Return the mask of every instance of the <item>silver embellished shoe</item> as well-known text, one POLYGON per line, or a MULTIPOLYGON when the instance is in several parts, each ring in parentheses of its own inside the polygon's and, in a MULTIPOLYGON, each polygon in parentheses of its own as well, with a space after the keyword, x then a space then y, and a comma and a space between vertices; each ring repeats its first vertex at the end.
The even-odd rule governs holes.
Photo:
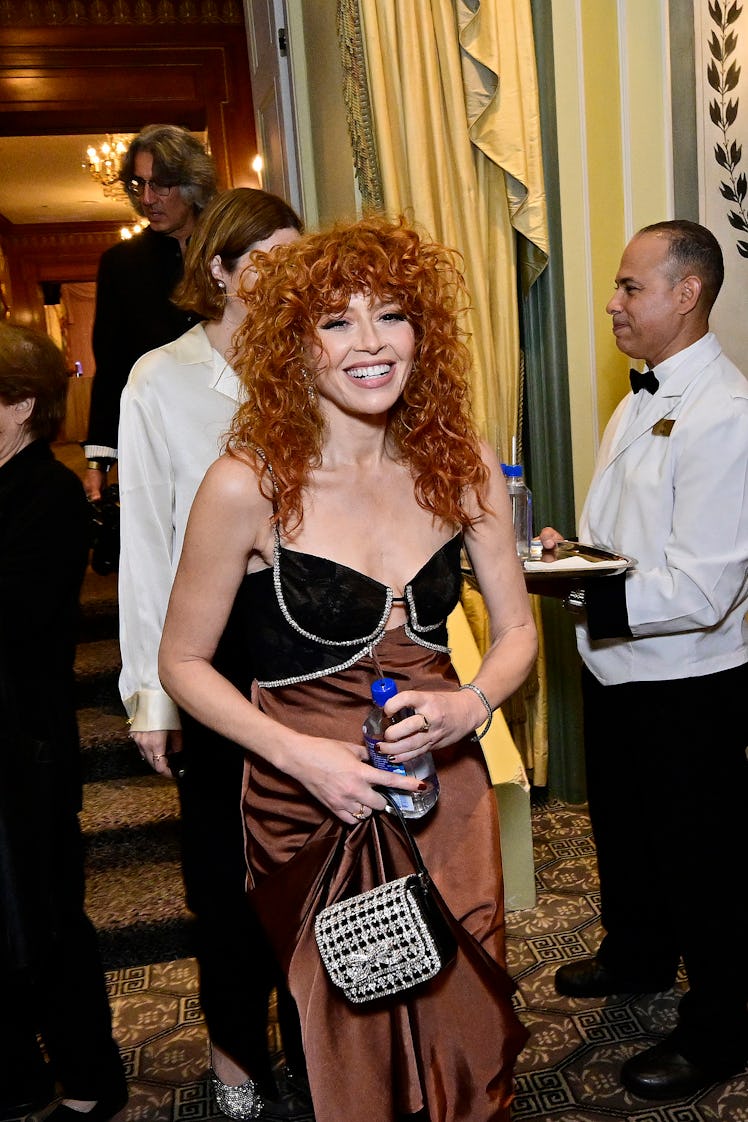
POLYGON ((226 1116, 239 1122, 252 1119, 259 1119, 262 1115, 264 1103, 257 1083, 250 1079, 237 1086, 226 1085, 219 1079, 211 1067, 210 1072, 210 1078, 213 1091, 219 1110, 226 1116))

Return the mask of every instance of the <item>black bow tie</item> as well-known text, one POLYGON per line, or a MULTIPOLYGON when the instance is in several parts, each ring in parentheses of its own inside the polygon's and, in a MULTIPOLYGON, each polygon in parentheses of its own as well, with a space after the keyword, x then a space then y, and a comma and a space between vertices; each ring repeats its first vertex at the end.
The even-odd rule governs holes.
POLYGON ((652 369, 648 369, 642 373, 631 368, 630 373, 631 388, 635 395, 643 388, 651 394, 655 393, 659 386, 659 382, 652 369))

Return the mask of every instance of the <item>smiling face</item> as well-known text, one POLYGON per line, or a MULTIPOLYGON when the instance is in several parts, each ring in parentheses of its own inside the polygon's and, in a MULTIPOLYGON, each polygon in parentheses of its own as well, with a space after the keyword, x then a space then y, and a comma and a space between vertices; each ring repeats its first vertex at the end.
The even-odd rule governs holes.
POLYGON ((669 244, 667 236, 654 233, 644 233, 634 237, 624 252, 615 282, 615 292, 605 309, 612 317, 612 326, 618 348, 633 359, 644 359, 653 367, 679 351, 685 346, 684 337, 689 327, 687 314, 693 306, 692 291, 693 283, 699 283, 695 277, 674 278, 668 256, 669 244))
POLYGON ((387 412, 400 397, 412 368, 415 349, 415 332, 396 302, 385 302, 360 294, 355 294, 341 315, 324 315, 317 324, 317 340, 320 350, 308 356, 308 365, 314 373, 315 385, 321 400, 336 405, 345 413, 374 415, 387 412))
POLYGON ((178 186, 172 186, 166 196, 158 196, 148 184, 153 178, 153 157, 150 152, 142 150, 137 152, 134 163, 134 175, 145 182, 144 190, 140 203, 141 208, 151 227, 156 232, 172 236, 182 241, 191 234, 195 223, 195 216, 192 204, 185 201, 178 186))

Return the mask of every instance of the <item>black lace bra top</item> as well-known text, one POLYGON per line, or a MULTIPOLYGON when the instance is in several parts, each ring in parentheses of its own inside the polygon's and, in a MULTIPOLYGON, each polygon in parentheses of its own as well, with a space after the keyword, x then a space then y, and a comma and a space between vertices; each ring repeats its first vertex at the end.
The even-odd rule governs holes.
MULTIPOLYGON (((273 567, 246 575, 238 593, 215 663, 222 664, 227 656, 236 668, 232 652, 243 651, 242 664, 255 668, 255 676, 263 688, 290 685, 346 669, 371 652, 382 636, 395 598, 391 588, 341 563, 284 547, 276 530, 273 567)), ((463 534, 459 532, 436 551, 405 587, 403 600, 407 616, 406 631, 411 640, 430 649, 448 652, 446 619, 459 601, 461 581, 460 556, 463 534)), ((237 682, 245 690, 250 682, 237 682)))

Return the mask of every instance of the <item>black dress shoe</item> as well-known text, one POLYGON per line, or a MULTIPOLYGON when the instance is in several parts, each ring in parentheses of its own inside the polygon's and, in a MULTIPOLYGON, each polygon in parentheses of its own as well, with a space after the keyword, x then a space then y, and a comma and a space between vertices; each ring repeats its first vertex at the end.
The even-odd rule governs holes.
POLYGON ((565 996, 581 998, 606 996, 617 994, 658 992, 671 988, 675 978, 631 978, 610 970, 595 957, 574 962, 568 963, 559 968, 555 975, 555 988, 558 993, 565 996))
POLYGON ((40 1063, 39 1071, 32 1074, 25 1072, 20 1064, 15 1069, 12 1057, 3 1056, 7 1062, 7 1069, 14 1074, 12 1087, 4 1088, 0 1101, 0 1121, 21 1117, 47 1106, 55 1097, 55 1082, 40 1063))
POLYGON ((315 1122, 315 1119, 308 1080, 303 1072, 294 1072, 286 1066, 276 1077, 278 1092, 277 1099, 264 1099, 264 1107, 259 1122, 315 1122))
POLYGON ((621 1070, 621 1081, 626 1089, 641 1098, 665 1101, 683 1099, 719 1081, 719 1077, 687 1059, 677 1051, 669 1037, 663 1041, 626 1061, 621 1070))
POLYGON ((128 1101, 128 1095, 127 1090, 122 1090, 99 1100, 90 1111, 84 1112, 75 1110, 61 1103, 45 1118, 45 1122, 96 1122, 107 1122, 122 1110, 128 1101))

